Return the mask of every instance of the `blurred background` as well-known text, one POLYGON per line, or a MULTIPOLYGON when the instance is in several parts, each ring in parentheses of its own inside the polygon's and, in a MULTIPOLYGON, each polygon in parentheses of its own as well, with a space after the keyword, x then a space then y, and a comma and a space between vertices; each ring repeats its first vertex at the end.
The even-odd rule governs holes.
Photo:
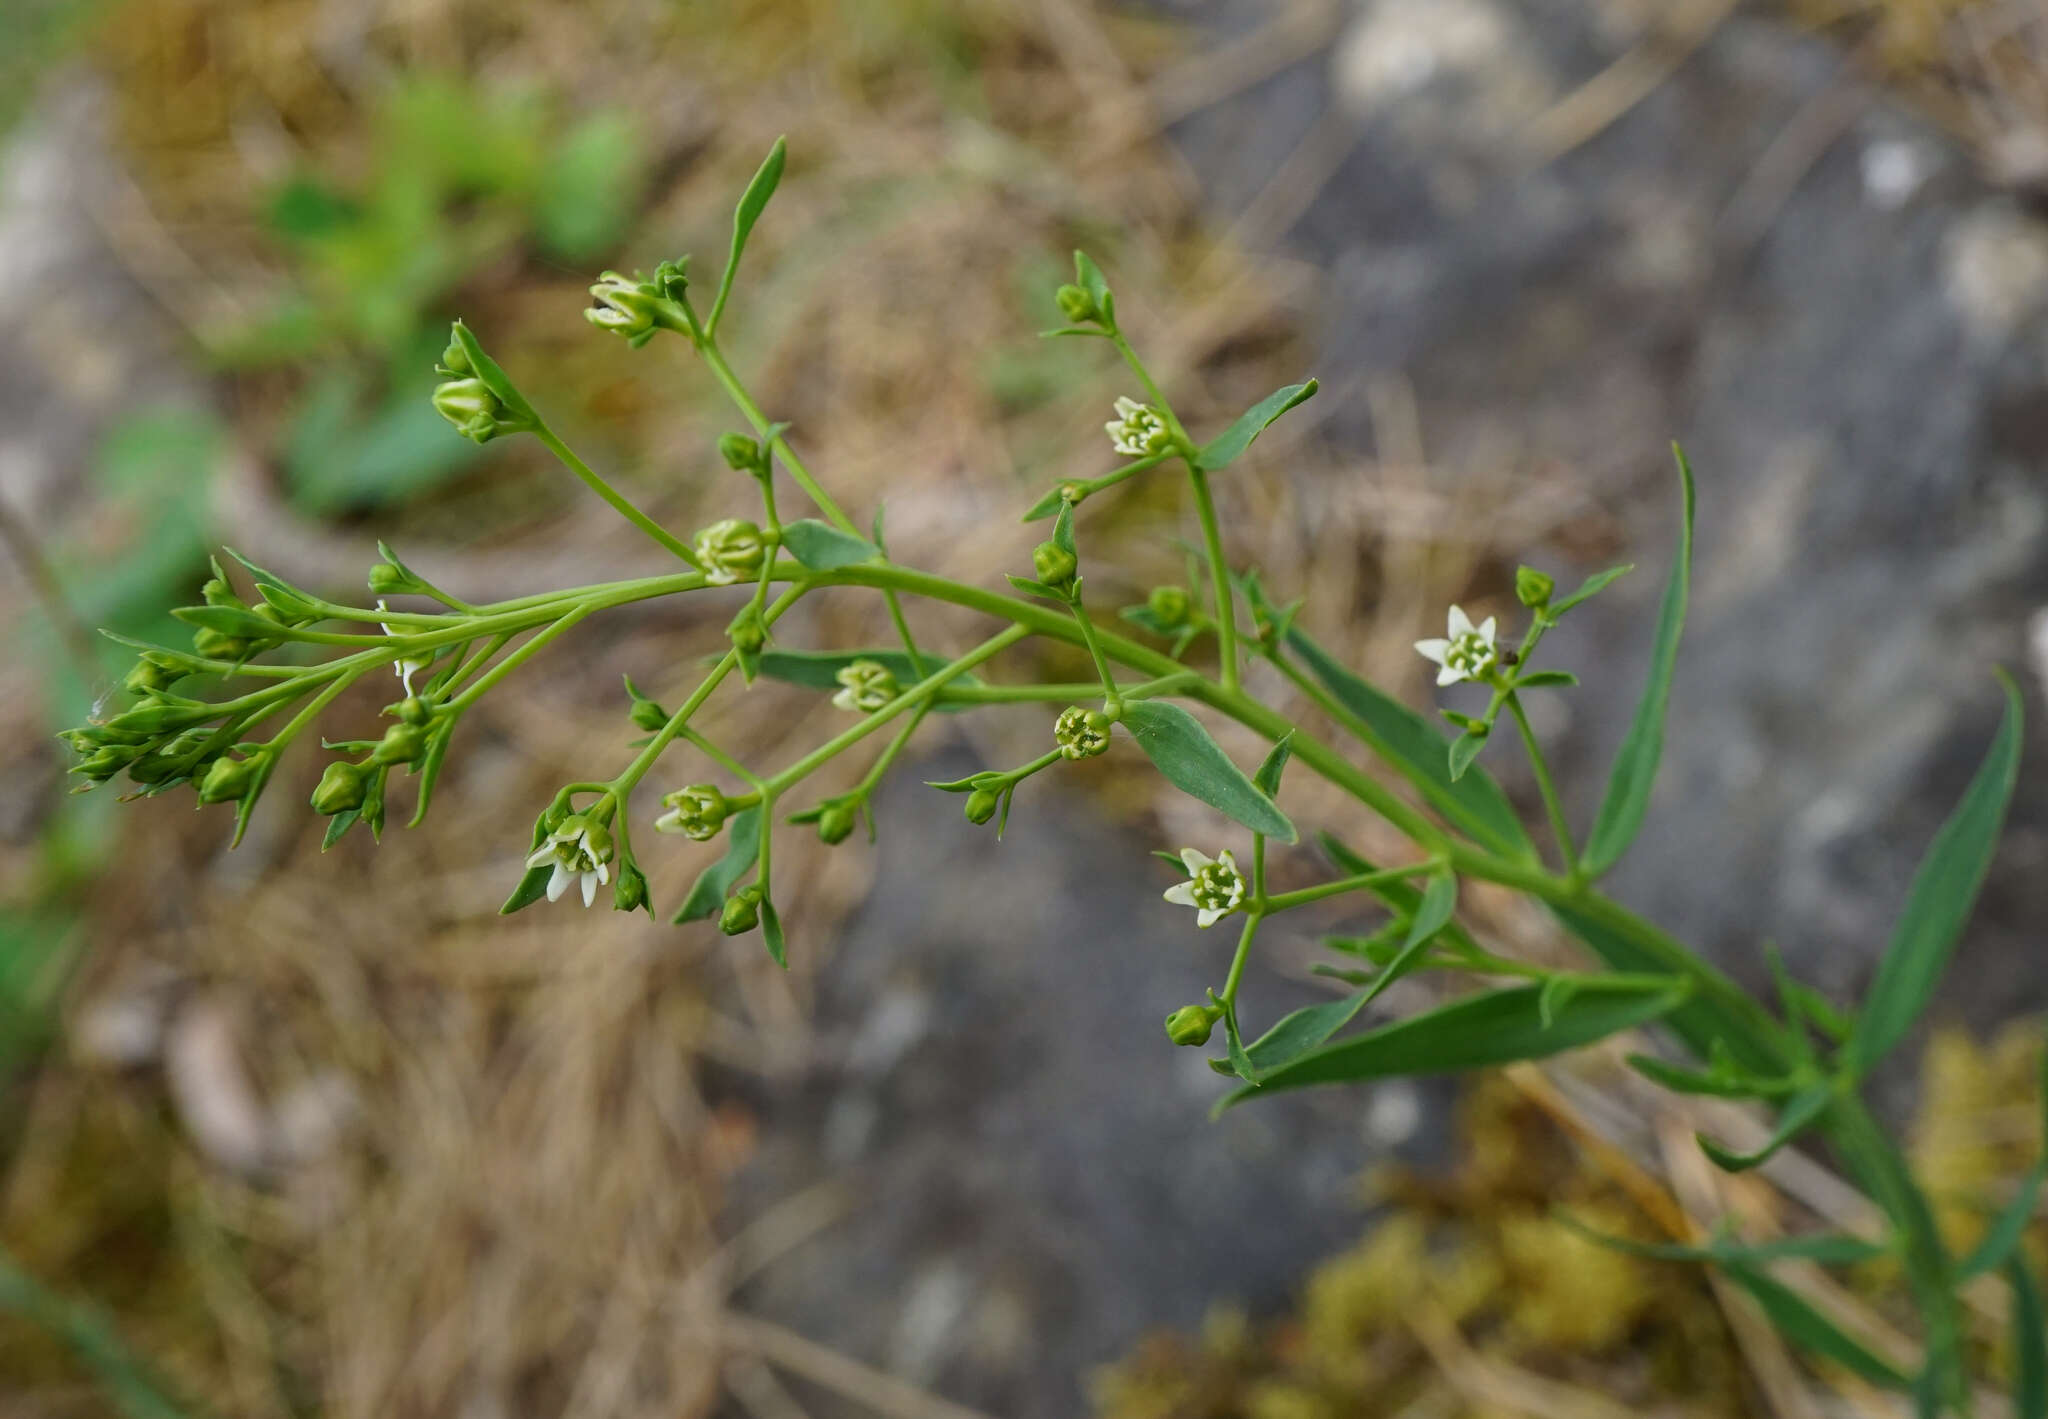
MULTIPOLYGON (((0 773, 0 1416, 461 1416, 1552 1416, 1896 1413, 1852 1377, 1796 1364, 1749 1310, 1690 1270, 1598 1251, 1555 1222, 1552 1205, 1649 1238, 1728 1216, 1752 1233, 1869 1218, 1821 1159, 1787 1152, 1757 1176, 1709 1176, 1689 1142, 1697 1125, 1739 1142, 1755 1121, 1638 1096, 1610 1051, 1491 1079, 1296 1096, 1205 1121, 1218 1081, 1157 1022, 1219 976, 1229 944, 1186 931, 1145 851, 1220 831, 1120 756, 1032 783, 1000 847, 917 783, 1019 758, 1045 731, 1029 710, 932 725, 880 801, 880 844, 788 838, 792 970, 715 933, 561 909, 495 917, 536 805, 628 752, 622 673, 671 698, 731 614, 714 596, 615 613, 473 712, 425 827, 320 853, 310 756, 290 763, 235 854, 216 813, 71 794, 55 733, 115 689, 125 659, 92 626, 164 639, 222 543, 321 591, 356 594, 380 536, 433 580, 472 600, 661 569, 662 559, 527 444, 462 442, 426 402, 449 317, 461 314, 578 448, 676 530, 742 511, 750 495, 712 451, 732 419, 681 351, 600 338, 579 315, 595 272, 723 251, 732 199, 777 133, 792 153, 728 321, 735 364, 860 516, 886 499, 895 556, 976 581, 1030 553, 1017 513, 1058 477, 1094 474, 1119 374, 1094 350, 1036 339, 1075 244, 1103 260, 1127 325, 1198 428, 1309 372, 1325 390, 1235 468, 1222 493, 1234 548, 1359 668, 1425 703, 1418 657, 1449 601, 1511 617, 1518 560, 1570 577, 1622 559, 1643 566, 1550 641, 1588 688, 1541 706, 1581 814, 1633 706, 1674 520, 1667 443, 1683 438, 1701 477, 1697 594, 1656 808, 1614 889, 1757 984, 1765 937, 1829 993, 1862 989, 1915 859, 1971 769, 1997 714, 1989 664, 2048 675, 2048 18, 2032 0, 955 0, 521 0, 5 0, 0 5, 0 773)), ((2037 752, 1937 1028, 1884 1091, 1959 1241, 2035 1156, 2048 803, 2037 752)), ((1178 501, 1162 482, 1089 513, 1120 558, 1106 606, 1184 576, 1178 501)), ((723 709, 719 737, 770 763, 825 735, 817 698, 762 686, 723 709)), ((1880 1351, 1903 1346, 1887 1273, 1786 1275, 1880 1351)), ((1247 984, 1261 1017, 1314 999, 1313 930, 1277 934, 1247 984)), ((848 597, 785 623, 793 644, 847 646, 884 635, 873 607, 848 597)), ((1471 891, 1474 924, 1507 951, 1565 953, 1514 901, 1471 891)), ((1297 775, 1289 809, 1375 853, 1388 844, 1297 775)), ((1987 1371, 2004 1365, 1997 1296, 1973 1296, 1987 1371)), ((681 849, 647 864, 662 902, 702 865, 681 849)), ((918 607, 927 642, 963 644, 973 621, 918 607)))

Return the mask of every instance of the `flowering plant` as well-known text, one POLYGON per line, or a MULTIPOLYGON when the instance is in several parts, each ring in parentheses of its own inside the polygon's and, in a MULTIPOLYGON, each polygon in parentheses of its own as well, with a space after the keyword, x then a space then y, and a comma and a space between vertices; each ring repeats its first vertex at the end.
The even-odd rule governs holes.
POLYGON ((1750 1170, 1809 1129, 1823 1136, 1885 1214, 1881 1237, 1816 1236, 1752 1247, 1725 1238, 1657 1250, 1718 1265, 1795 1342, 1828 1363, 1912 1393, 1920 1414, 1967 1410, 1972 1395, 1957 1290, 1978 1275, 2001 1271, 2011 1287, 2021 1412, 2048 1412, 2041 1304, 2019 1240, 2048 1169, 2039 1166, 1967 1256, 1946 1248, 1925 1196, 1861 1096, 1864 1080, 1921 1015, 1961 934, 1999 833, 2020 757, 2020 700, 2007 681, 2005 720, 1961 803, 1930 848, 1873 985, 1856 1010, 1840 1009, 1781 970, 1775 1011, 1664 931, 1596 889, 1642 827, 1661 755, 1665 711, 1689 596, 1694 476, 1679 453, 1682 514, 1646 683, 1590 830, 1574 834, 1522 699, 1578 682, 1536 660, 1547 631, 1629 568, 1605 571, 1562 597, 1550 576, 1524 566, 1515 583, 1528 623, 1519 638, 1449 607, 1447 636, 1417 643, 1444 687, 1465 683, 1487 691, 1479 714, 1443 710, 1450 736, 1336 660, 1250 570, 1231 566, 1211 486, 1276 419, 1317 392, 1315 380, 1284 387, 1205 440, 1190 434, 1119 325, 1111 287, 1084 253, 1055 299, 1068 323, 1048 335, 1108 342, 1144 396, 1119 398, 1106 432, 1120 464, 1099 478, 1058 483, 1024 517, 1052 525, 1008 593, 926 574, 889 557, 879 515, 865 532, 830 495, 728 361, 719 337, 744 249, 784 170, 779 142, 738 204, 727 262, 707 308, 699 309, 685 261, 665 262, 647 279, 606 272, 591 289, 590 323, 639 347, 670 334, 698 356, 748 425, 718 441, 720 460, 754 484, 758 505, 681 539, 645 515, 570 449, 464 324, 454 326, 434 404, 470 440, 527 434, 678 561, 674 572, 475 605, 424 579, 387 549, 367 577, 373 606, 336 603, 243 560, 258 599, 246 600, 217 561, 199 603, 174 613, 195 629, 189 650, 136 643, 132 708, 68 732, 87 787, 123 776, 144 796, 191 784, 201 802, 233 804, 237 841, 284 753, 352 683, 395 674, 401 691, 380 738, 324 742, 330 761, 311 800, 332 843, 358 824, 381 836, 393 771, 415 777, 417 825, 467 710, 587 617, 630 603, 731 585, 747 592, 727 629, 730 645, 673 711, 628 686, 631 722, 650 736, 610 778, 565 784, 539 814, 504 912, 608 888, 615 910, 655 910, 631 833, 635 790, 683 747, 730 781, 682 784, 662 795, 654 831, 727 843, 672 915, 762 937, 778 964, 787 958, 771 867, 777 827, 806 823, 834 844, 869 816, 869 796, 934 709, 1050 705, 1045 752, 1023 764, 932 786, 963 796, 966 819, 1001 828, 1025 779, 1110 753, 1120 730, 1171 784, 1235 821, 1248 841, 1160 853, 1180 874, 1165 900, 1195 909, 1198 928, 1236 917, 1238 938, 1219 987, 1166 1017, 1171 1042, 1198 1048, 1223 1027, 1213 1069, 1235 1081, 1219 1108, 1298 1087, 1461 1070, 1547 1056, 1651 1024, 1673 1053, 1631 1055, 1633 1067, 1665 1089, 1765 1103, 1778 1119, 1765 1146, 1744 1154, 1702 1137, 1714 1164, 1750 1170), (1120 615, 1163 649, 1100 624, 1088 601, 1077 515, 1088 500, 1130 480, 1179 468, 1200 530, 1198 591, 1164 585, 1120 615), (1346 995, 1289 1014, 1255 1036, 1244 1028, 1239 988, 1265 921, 1343 895, 1375 902, 1388 918, 1371 936, 1329 938, 1346 995), (1875 1353, 1771 1276, 1778 1257, 1848 1261, 1895 1257, 1921 1319, 1923 1356, 1910 1371, 1875 1353), (772 773, 743 765, 696 726, 699 710, 738 682, 769 676, 827 691, 853 723, 772 773), (1290 892, 1268 887, 1268 852, 1299 842, 1278 797, 1294 761, 1347 793, 1414 845, 1408 861, 1372 863, 1323 832, 1333 876, 1290 892), (1492 953, 1457 918, 1464 882, 1493 883, 1528 895, 1584 946, 1599 968, 1557 971, 1492 953), (841 588, 880 593, 900 644, 826 652, 781 647, 776 628, 800 599, 841 588), (1476 762, 1504 711, 1530 763, 1554 846, 1551 866, 1500 785, 1476 762), (1081 686, 977 677, 1027 636, 1085 647, 1097 678, 1081 686), (1264 661, 1401 783, 1399 790, 1246 688, 1248 662, 1264 661), (984 614, 997 629, 967 650, 941 654, 915 641, 899 602, 919 596, 984 614), (1405 1019, 1353 1031, 1353 1023, 1394 982, 1423 970, 1461 974, 1477 988, 1405 1019), (786 813, 817 769, 893 729, 855 790, 786 813), (1251 774, 1232 761, 1188 705, 1239 723, 1273 745, 1251 774), (819 515, 787 520, 777 496, 792 485, 819 515), (266 659, 285 646, 334 648, 326 661, 266 659), (1201 636, 1214 636, 1213 672, 1181 659, 1201 636), (231 683, 239 692, 204 698, 186 691, 190 681, 231 683))

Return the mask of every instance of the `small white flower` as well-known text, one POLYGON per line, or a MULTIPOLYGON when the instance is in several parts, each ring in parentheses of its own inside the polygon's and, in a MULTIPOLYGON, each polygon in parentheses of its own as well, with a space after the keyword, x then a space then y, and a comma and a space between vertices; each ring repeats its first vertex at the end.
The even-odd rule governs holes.
MULTIPOLYGON (((430 665, 430 660, 419 660, 399 659, 394 662, 394 670, 402 684, 405 694, 409 698, 413 696, 412 676, 430 665)), ((405 634, 389 623, 379 623, 385 634, 395 636, 405 634)), ((388 611, 386 600, 380 598, 377 602, 377 610, 388 611)))
POLYGON ((837 671, 834 679, 843 687, 832 696, 832 704, 839 709, 866 714, 880 710, 896 698, 899 692, 898 682, 892 671, 882 663, 871 659, 861 658, 852 661, 837 671))
POLYGON ((709 585, 729 585, 743 578, 752 578, 761 566, 767 549, 759 527, 749 520, 725 519, 699 530, 694 537, 694 550, 709 585))
POLYGON ((526 861, 528 870, 552 864, 553 870, 546 892, 549 902, 559 901, 573 881, 579 881, 583 903, 587 908, 592 904, 598 887, 610 883, 608 864, 614 854, 611 834, 603 825, 581 814, 573 814, 564 820, 526 861))
POLYGON ((1437 685, 1445 686, 1464 680, 1478 680, 1497 663, 1499 656, 1496 644, 1497 619, 1490 616, 1475 628, 1461 606, 1454 605, 1449 608, 1448 623, 1449 638, 1424 639, 1415 643, 1416 651, 1440 666, 1437 685))
POLYGON ((1126 397, 1118 397, 1114 406, 1118 418, 1104 425, 1116 452, 1131 457, 1143 457, 1163 450, 1171 439, 1171 433, 1159 411, 1126 397))
POLYGON ((1198 912, 1197 926, 1206 928, 1241 905, 1248 888, 1228 849, 1212 860, 1196 849, 1184 847, 1179 855, 1191 878, 1167 889, 1163 895, 1166 901, 1195 908, 1198 912))

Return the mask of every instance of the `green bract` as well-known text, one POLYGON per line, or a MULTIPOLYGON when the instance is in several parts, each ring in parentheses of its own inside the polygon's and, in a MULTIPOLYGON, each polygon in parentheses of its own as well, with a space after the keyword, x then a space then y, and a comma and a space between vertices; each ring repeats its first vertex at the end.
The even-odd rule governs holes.
POLYGON ((935 711, 1053 716, 1051 745, 1031 761, 934 785, 1000 833, 1026 779, 1109 753, 1118 724, 1171 787, 1214 811, 1207 846, 1173 852, 1172 901, 1215 980, 1207 998, 1165 1016, 1172 1044, 1199 1048, 1224 1029, 1209 1066, 1239 1081, 1225 1103, 1295 1088, 1470 1069, 1541 1057, 1647 1027, 1658 1039, 1628 1055, 1643 1078, 1672 1091, 1767 1104, 1776 1119, 1761 1148, 1700 1144, 1725 1169, 1757 1168, 1811 1132, 1871 1197, 1920 1322, 1916 1374, 1870 1352, 1769 1269, 1783 1260, 1845 1265, 1871 1253, 1836 1237, 1754 1247, 1676 1244, 1647 1254, 1719 1266, 1795 1345, 1876 1384, 1911 1389, 1922 1414, 1962 1408, 1973 1383, 1956 1289, 1965 1279, 2001 1277, 2011 1296, 2015 1412, 2032 1419, 2048 1408, 2041 1302, 2021 1237, 2048 1174, 2048 1154, 1966 1258, 1944 1248, 1930 1203, 1860 1095, 1863 1081, 1922 1018, 1961 939, 1996 846, 2021 760, 2020 702, 2012 686, 1983 764, 1928 850, 1861 1008, 1841 1009, 1776 965, 1775 1007, 1594 886, 1649 820, 1689 599, 1695 486, 1681 452, 1678 534, 1645 680, 1589 832, 1579 839, 1521 696, 1526 692, 1615 693, 1538 659, 1549 629, 1629 568, 1601 571, 1561 598, 1552 575, 1529 567, 1439 614, 1446 633, 1416 646, 1433 664, 1455 734, 1352 668, 1307 629, 1316 614, 1231 559, 1233 539, 1209 480, 1247 455, 1266 428, 1317 391, 1314 379, 1286 386, 1198 441, 1127 337, 1100 266, 1077 252, 1074 281, 1048 294, 1070 324, 1050 333, 1102 340, 1123 363, 1105 471, 1057 470, 1025 519, 1055 518, 1026 576, 957 582, 890 559, 878 508, 867 531, 834 499, 731 363, 719 336, 743 257, 786 171, 779 140, 738 202, 717 294, 700 317, 682 259, 662 260, 648 277, 604 273, 592 287, 591 322, 637 345, 667 330, 729 397, 742 428, 717 440, 731 506, 685 543, 578 456, 460 321, 435 376, 419 390, 468 439, 528 432, 576 479, 674 560, 659 574, 474 605, 422 578, 380 544, 367 606, 330 601, 244 560, 250 591, 215 562, 199 601, 172 614, 192 629, 189 649, 135 642, 122 705, 64 735, 81 789, 121 779, 144 797, 190 788, 200 804, 231 803, 237 840, 282 758, 324 718, 345 719, 311 796, 331 846, 359 820, 380 837, 391 780, 416 777, 418 824, 471 707, 591 618, 631 603, 715 591, 730 643, 672 709, 626 682, 630 709, 597 779, 570 784, 539 809, 524 855, 504 844, 508 912, 609 885, 614 910, 653 909, 634 838, 663 853, 698 854, 694 883, 670 919, 760 935, 774 962, 788 958, 772 873, 776 829, 809 824, 829 844, 874 821, 874 792, 935 711), (1089 586, 1143 587, 1091 539, 1085 578, 1075 510, 1142 477, 1184 487, 1191 546, 1187 585, 1163 585, 1109 617, 1089 586), (1323 938, 1344 993, 1247 1030, 1264 984, 1249 971, 1268 922, 1321 903, 1371 919, 1323 938), (751 694, 767 715, 827 693, 840 708, 818 744, 772 772, 748 766, 707 737, 702 710, 715 698, 751 694), (1491 894, 1521 893, 1576 941, 1593 969, 1559 969, 1514 957, 1458 910, 1491 894), (1289 853, 1298 831, 1278 801, 1286 772, 1300 812, 1343 801, 1404 847, 1393 866, 1369 863, 1324 832, 1325 868, 1289 853), (894 634, 887 646, 792 646, 821 617, 783 618, 803 600, 832 594, 881 599, 894 634), (939 650, 914 638, 904 598, 942 604, 947 627, 978 624, 979 642, 939 650), (1528 758, 1530 801, 1518 804, 1477 760, 1518 749, 1528 758), (825 797, 807 780, 848 754, 866 767, 825 797), (341 697, 357 683, 381 684, 393 702, 380 720, 341 697), (674 788, 655 806, 641 789, 658 765, 674 788), (1424 979, 1448 994, 1418 1006, 1403 1000, 1424 979), (1031 665, 1065 661, 1064 679, 1033 680, 1031 665), (1009 656, 1027 638, 1058 655, 1009 656), (1524 825, 1541 810, 1543 847, 1524 825))

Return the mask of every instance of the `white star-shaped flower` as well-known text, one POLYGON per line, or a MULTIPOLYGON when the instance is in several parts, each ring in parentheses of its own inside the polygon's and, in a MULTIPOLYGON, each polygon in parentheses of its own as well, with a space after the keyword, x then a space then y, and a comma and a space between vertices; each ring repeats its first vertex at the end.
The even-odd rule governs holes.
POLYGON ((609 883, 608 863, 614 853, 611 836, 603 825, 580 814, 566 818, 526 861, 528 870, 550 864, 554 867, 545 893, 550 902, 559 901, 573 881, 579 882, 584 906, 592 905, 598 887, 609 883))
MULTIPOLYGON (((394 663, 394 670, 402 684, 405 694, 409 698, 413 696, 412 676, 429 665, 429 660, 398 659, 394 663)), ((380 626, 386 635, 396 636, 404 633, 390 623, 384 621, 380 626)), ((377 610, 388 611, 388 604, 381 597, 377 602, 377 610)))
POLYGON ((1448 638, 1425 639, 1415 643, 1415 650, 1440 666, 1436 684, 1441 687, 1466 680, 1478 680, 1497 663, 1499 656, 1496 640, 1497 619, 1490 616, 1475 628, 1462 607, 1453 604, 1448 613, 1448 638))
POLYGON ((1206 928, 1241 905, 1247 893, 1247 884, 1227 848, 1214 860, 1194 848, 1183 848, 1179 855, 1191 878, 1167 889, 1163 894, 1165 901, 1197 909, 1197 927, 1206 928))
POLYGON ((1171 434, 1162 416, 1153 408, 1126 397, 1118 397, 1114 406, 1118 418, 1104 425, 1116 452, 1129 457, 1143 457, 1160 451, 1170 439, 1171 434))

